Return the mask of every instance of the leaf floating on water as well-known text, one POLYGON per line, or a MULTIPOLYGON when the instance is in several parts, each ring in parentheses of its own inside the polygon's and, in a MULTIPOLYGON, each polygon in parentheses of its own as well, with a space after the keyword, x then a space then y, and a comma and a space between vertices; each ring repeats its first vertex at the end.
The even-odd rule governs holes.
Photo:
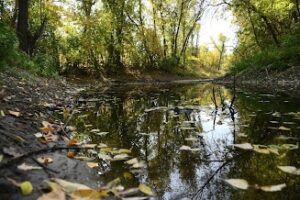
POLYGON ((119 149, 118 152, 120 154, 130 154, 131 152, 131 150, 129 149, 119 149))
POLYGON ((198 138, 190 137, 189 138, 185 138, 186 141, 196 142, 200 140, 198 138))
POLYGON ((42 167, 36 166, 26 165, 28 164, 24 163, 16 167, 20 170, 27 171, 33 170, 37 170, 42 169, 42 167))
POLYGON ((1 117, 5 117, 5 114, 3 110, 0 110, 0 115, 1 117))
POLYGON ((253 146, 249 143, 244 143, 240 144, 233 144, 234 147, 239 148, 245 150, 253 150, 253 146))
POLYGON ((107 148, 109 146, 105 145, 107 144, 101 143, 96 147, 101 148, 107 148))
POLYGON ((248 189, 249 185, 247 181, 243 179, 225 179, 225 183, 226 182, 232 186, 236 188, 244 190, 248 189))
POLYGON ((274 185, 266 186, 259 186, 260 189, 266 192, 275 192, 280 191, 287 186, 284 182, 283 184, 274 185))
POLYGON ((98 145, 96 144, 83 144, 82 147, 85 148, 91 148, 91 149, 96 147, 98 145))
POLYGON ((287 173, 295 175, 300 175, 300 169, 295 168, 297 167, 291 166, 278 166, 279 169, 284 172, 287 173))
POLYGON ((2 161, 4 156, 1 154, 0 155, 0 164, 2 161))
POLYGON ((281 122, 277 121, 269 121, 270 123, 275 124, 279 124, 281 122))
POLYGON ((23 181, 25 182, 20 183, 20 188, 23 196, 24 195, 29 195, 31 194, 33 190, 33 186, 32 186, 31 182, 27 181, 23 181))
POLYGON ((283 124, 288 125, 294 125, 296 123, 294 122, 282 122, 283 124))
POLYGON ((152 190, 149 186, 146 185, 141 183, 138 188, 139 188, 140 191, 147 195, 151 196, 155 195, 154 194, 152 190))
POLYGON ((104 136, 108 134, 110 132, 97 132, 99 133, 94 133, 99 136, 104 136))
POLYGON ((99 153, 98 156, 99 159, 106 160, 112 160, 112 157, 104 153, 99 153))
POLYGON ((87 166, 91 168, 94 168, 98 167, 98 163, 96 162, 87 162, 87 166))
POLYGON ((131 159, 125 162, 127 164, 132 165, 138 163, 138 159, 136 158, 132 158, 134 159, 131 159))
POLYGON ((136 169, 141 168, 145 168, 146 166, 144 162, 139 162, 132 165, 132 167, 136 169))
POLYGON ((282 149, 287 150, 293 150, 298 149, 298 145, 292 144, 282 144, 281 147, 282 149))
POLYGON ((13 111, 9 110, 9 112, 8 110, 9 114, 16 117, 20 117, 21 115, 21 113, 16 111, 13 111))
POLYGON ((127 154, 121 154, 117 155, 113 157, 113 161, 127 160, 126 159, 130 156, 127 154))
POLYGON ((285 131, 290 131, 292 129, 282 126, 281 125, 278 129, 278 130, 285 131))
POLYGON ((191 149, 191 147, 183 145, 183 146, 180 147, 180 150, 183 151, 190 151, 191 149))
POLYGON ((267 146, 263 145, 253 145, 253 150, 258 153, 265 154, 270 154, 270 152, 267 146))

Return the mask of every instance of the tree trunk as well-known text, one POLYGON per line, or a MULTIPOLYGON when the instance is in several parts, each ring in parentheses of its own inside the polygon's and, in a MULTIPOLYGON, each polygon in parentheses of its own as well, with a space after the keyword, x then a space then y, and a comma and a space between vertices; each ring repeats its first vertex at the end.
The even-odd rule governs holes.
POLYGON ((28 15, 29 4, 29 0, 18 0, 19 10, 17 26, 17 32, 20 44, 20 49, 29 55, 30 53, 29 34, 28 25, 28 21, 29 13, 28 15))

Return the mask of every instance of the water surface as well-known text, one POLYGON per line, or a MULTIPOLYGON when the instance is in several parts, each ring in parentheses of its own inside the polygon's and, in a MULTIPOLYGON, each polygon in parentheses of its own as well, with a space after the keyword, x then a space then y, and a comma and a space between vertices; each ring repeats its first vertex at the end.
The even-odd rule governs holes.
MULTIPOLYGON (((97 90, 83 91, 78 104, 78 112, 74 116, 70 124, 77 128, 77 137, 85 141, 98 144, 103 143, 110 147, 118 148, 131 149, 130 156, 135 157, 144 162, 146 167, 141 170, 134 170, 122 161, 110 161, 99 159, 94 159, 102 166, 98 169, 98 175, 93 181, 108 182, 116 178, 121 178, 121 184, 127 188, 136 187, 141 183, 145 183, 153 188, 157 195, 157 199, 300 199, 300 181, 299 177, 281 172, 276 166, 281 165, 287 165, 300 167, 299 149, 279 150, 278 154, 273 153, 265 154, 233 148, 232 144, 245 143, 267 145, 298 144, 300 137, 300 101, 284 95, 277 95, 234 90, 212 84, 200 83, 202 84, 162 85, 153 86, 143 85, 132 85, 114 86, 105 91, 97 90), (247 180, 252 187, 246 190, 235 189, 227 184, 223 179, 238 178, 247 180), (255 185, 273 185, 286 183, 287 187, 280 192, 265 192, 255 189, 255 185), (98 134, 92 133, 93 128, 103 133, 98 134), (180 150, 183 146, 189 147, 193 150, 180 150), (215 173, 223 164, 225 166, 215 173), (225 162, 233 158, 232 162, 225 162), (237 154, 243 154, 237 158, 237 154)), ((88 156, 93 157, 93 151, 88 156)))

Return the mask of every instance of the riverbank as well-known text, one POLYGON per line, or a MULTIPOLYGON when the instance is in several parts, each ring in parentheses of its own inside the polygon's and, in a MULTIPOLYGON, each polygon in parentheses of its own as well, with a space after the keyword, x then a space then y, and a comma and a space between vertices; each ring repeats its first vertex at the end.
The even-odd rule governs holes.
POLYGON ((213 82, 219 84, 223 84, 229 86, 233 86, 235 80, 236 87, 262 91, 273 93, 283 92, 292 96, 300 96, 300 66, 291 67, 283 71, 272 71, 270 72, 266 70, 262 71, 254 72, 256 71, 249 72, 245 71, 237 74, 235 76, 231 74, 220 78, 215 79, 213 82))

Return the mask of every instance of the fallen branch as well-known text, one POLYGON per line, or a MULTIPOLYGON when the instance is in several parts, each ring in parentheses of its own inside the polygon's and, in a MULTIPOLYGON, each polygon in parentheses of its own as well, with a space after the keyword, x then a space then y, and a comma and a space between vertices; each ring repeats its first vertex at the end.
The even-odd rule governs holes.
POLYGON ((214 172, 200 188, 193 196, 191 199, 201 199, 201 197, 203 193, 203 191, 205 188, 210 182, 219 171, 228 164, 235 160, 236 159, 240 157, 246 153, 248 153, 249 152, 245 152, 245 153, 239 154, 235 156, 234 157, 227 160, 214 172), (200 198, 197 197, 200 195, 200 198))

